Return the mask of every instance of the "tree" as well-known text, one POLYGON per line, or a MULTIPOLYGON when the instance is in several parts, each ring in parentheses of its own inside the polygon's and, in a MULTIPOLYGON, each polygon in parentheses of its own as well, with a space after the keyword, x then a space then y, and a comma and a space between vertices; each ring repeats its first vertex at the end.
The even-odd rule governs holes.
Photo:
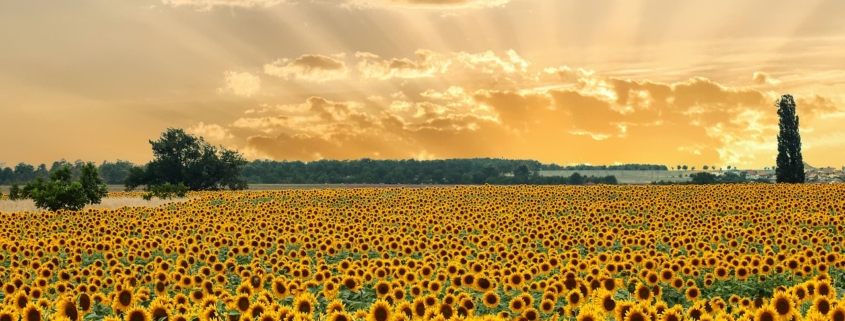
POLYGON ((191 190, 218 190, 226 188, 234 190, 247 189, 247 181, 241 177, 241 170, 247 162, 240 153, 211 145, 201 137, 196 137, 185 132, 181 129, 168 128, 157 141, 149 141, 152 146, 154 160, 142 167, 133 167, 128 170, 128 174, 124 182, 127 190, 132 190, 145 184, 147 190, 151 186, 161 185, 168 183, 175 186, 182 183, 191 190))
POLYGON ((92 204, 99 204, 102 198, 108 194, 107 187, 100 176, 97 166, 92 162, 88 162, 81 167, 81 174, 79 178, 79 181, 83 189, 87 199, 87 203, 92 204))
POLYGON ((674 168, 677 168, 677 170, 681 170, 682 166, 680 165, 678 165, 674 168))
POLYGON ((66 166, 50 174, 50 182, 45 182, 39 178, 34 183, 32 191, 28 194, 35 202, 36 207, 56 211, 60 209, 77 210, 82 209, 89 200, 81 182, 79 181, 72 181, 72 169, 68 166, 66 166))
POLYGON ((22 192, 17 181, 14 181, 11 185, 9 191, 9 199, 11 200, 15 200, 24 199, 25 197, 21 196, 22 192))
POLYGON ((703 170, 708 170, 709 166, 708 168, 708 165, 704 165, 703 168, 703 170))
POLYGON ((732 168, 730 167, 732 166, 728 165, 726 166, 727 170, 730 170, 732 168))
POLYGON ((574 172, 569 178, 568 180, 570 185, 581 185, 584 183, 584 179, 582 175, 581 176, 578 172, 574 172))
POLYGON ((803 158, 801 152, 801 143, 799 131, 799 118, 796 114, 796 105, 792 96, 788 94, 781 97, 777 102, 779 121, 779 134, 777 135, 778 145, 778 154, 776 160, 776 181, 779 183, 805 183, 805 176, 803 168, 803 158))
POLYGON ((530 173, 529 169, 528 169, 527 165, 523 164, 521 164, 515 169, 513 173, 515 177, 527 177, 530 173))
POLYGON ((692 166, 691 169, 692 170, 694 171, 695 170, 695 166, 692 166))
POLYGON ((714 184, 718 181, 715 175, 710 173, 704 172, 700 172, 692 175, 691 175, 693 184, 714 184))
POLYGON ((683 170, 687 170, 688 168, 688 166, 686 165, 684 165, 682 166, 683 170))

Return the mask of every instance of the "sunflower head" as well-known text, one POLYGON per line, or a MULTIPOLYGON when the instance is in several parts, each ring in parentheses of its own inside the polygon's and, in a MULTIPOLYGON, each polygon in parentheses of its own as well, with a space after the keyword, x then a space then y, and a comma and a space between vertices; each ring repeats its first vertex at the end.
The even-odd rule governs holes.
POLYGON ((389 321, 393 315, 392 310, 390 306, 386 301, 382 300, 377 300, 370 308, 366 316, 366 321, 389 321))
POLYGON ((125 321, 150 321, 151 317, 147 310, 141 307, 134 305, 125 311, 125 321))

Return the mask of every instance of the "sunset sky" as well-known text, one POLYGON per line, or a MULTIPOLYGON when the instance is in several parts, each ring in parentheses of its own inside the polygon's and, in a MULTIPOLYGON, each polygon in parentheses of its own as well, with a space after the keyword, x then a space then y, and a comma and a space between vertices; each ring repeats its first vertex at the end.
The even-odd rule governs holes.
POLYGON ((59 159, 150 161, 152 155, 149 143, 168 127, 178 127, 244 153, 248 159, 303 160, 377 158, 420 159, 478 157, 528 158, 562 165, 632 163, 707 165, 759 168, 775 165, 777 124, 775 101, 784 93, 796 96, 804 160, 814 166, 845 166, 845 1, 734 1, 408 0, 36 0, 1 2, 0 15, 0 163, 49 163, 59 159))

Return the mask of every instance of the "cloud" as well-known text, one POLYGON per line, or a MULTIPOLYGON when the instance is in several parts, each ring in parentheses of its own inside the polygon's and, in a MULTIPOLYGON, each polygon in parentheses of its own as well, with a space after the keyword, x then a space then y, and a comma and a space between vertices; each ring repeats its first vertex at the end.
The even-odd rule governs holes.
POLYGON ((293 78, 316 82, 323 82, 348 78, 348 68, 344 62, 327 56, 319 55, 303 55, 293 60, 285 59, 276 60, 272 63, 264 65, 264 72, 271 75, 283 78, 293 78))
POLYGON ((498 57, 494 52, 490 51, 474 54, 463 52, 457 54, 458 61, 473 69, 479 70, 486 73, 504 72, 509 74, 518 72, 525 73, 528 69, 530 63, 518 55, 513 49, 506 51, 506 58, 498 57))
MULTIPOLYGON (((562 163, 612 163, 624 158, 630 162, 724 164, 739 166, 768 162, 776 153, 777 116, 773 106, 778 94, 753 87, 730 86, 705 77, 692 77, 682 81, 665 82, 609 76, 592 70, 566 66, 551 67, 537 66, 512 50, 501 52, 436 52, 420 49, 414 58, 384 58, 369 52, 356 52, 356 70, 350 74, 363 80, 402 80, 397 83, 363 82, 355 96, 336 93, 310 97, 296 103, 261 109, 260 117, 241 118, 231 124, 255 154, 279 159, 360 158, 404 158, 432 155, 443 158, 458 157, 498 157, 529 158, 562 163)), ((803 124, 810 124, 821 116, 839 111, 837 99, 822 95, 795 95, 803 124)))
POLYGON ((242 72, 226 71, 224 74, 225 82, 225 86, 221 88, 218 88, 218 92, 231 92, 239 96, 249 97, 257 93, 260 89, 260 78, 247 72, 242 72))
POLYGON ((771 85, 780 84, 781 82, 780 80, 773 78, 768 74, 764 72, 759 71, 755 71, 753 74, 753 79, 755 84, 761 85, 765 84, 767 85, 771 85))
POLYGON ((443 10, 470 9, 497 7, 502 7, 515 0, 349 0, 343 5, 362 8, 398 8, 421 9, 443 10))
POLYGON ((195 7, 199 10, 205 11, 213 9, 215 7, 237 7, 242 8, 265 7, 271 7, 286 1, 284 0, 162 0, 163 4, 176 7, 183 6, 188 6, 195 7))
POLYGON ((407 58, 397 59, 398 58, 386 59, 382 59, 377 55, 366 52, 358 52, 354 55, 362 60, 356 65, 363 79, 376 79, 385 80, 395 78, 411 79, 416 78, 428 78, 433 77, 438 74, 445 74, 452 61, 430 50, 420 50, 415 51, 416 57, 415 61, 407 58))
POLYGON ((186 132, 192 134, 209 139, 213 141, 219 141, 232 138, 233 136, 227 129, 219 125, 215 124, 204 124, 202 121, 198 124, 190 127, 186 129, 186 132))

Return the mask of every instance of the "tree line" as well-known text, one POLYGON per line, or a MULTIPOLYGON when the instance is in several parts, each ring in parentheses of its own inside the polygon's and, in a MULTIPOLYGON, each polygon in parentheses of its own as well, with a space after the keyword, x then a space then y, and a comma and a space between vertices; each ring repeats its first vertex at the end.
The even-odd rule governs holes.
MULTIPOLYGON (((62 158, 62 160, 53 162, 49 169, 45 163, 35 166, 22 162, 12 167, 0 166, 0 185, 9 185, 15 182, 24 184, 35 180, 40 177, 45 178, 61 169, 65 167, 69 167, 71 172, 71 179, 76 180, 82 175, 82 169, 88 163, 78 160, 72 163, 62 158)), ((130 168, 135 165, 131 162, 122 160, 118 160, 114 162, 105 161, 96 166, 100 177, 106 184, 123 184, 128 174, 130 168)))
POLYGON ((308 162, 294 161, 254 160, 243 167, 241 174, 250 184, 486 184, 581 184, 589 182, 611 184, 617 183, 615 177, 609 176, 598 177, 577 175, 573 181, 570 177, 538 175, 545 165, 533 160, 515 160, 487 158, 428 160, 376 160, 366 158, 357 160, 323 160, 308 162))

